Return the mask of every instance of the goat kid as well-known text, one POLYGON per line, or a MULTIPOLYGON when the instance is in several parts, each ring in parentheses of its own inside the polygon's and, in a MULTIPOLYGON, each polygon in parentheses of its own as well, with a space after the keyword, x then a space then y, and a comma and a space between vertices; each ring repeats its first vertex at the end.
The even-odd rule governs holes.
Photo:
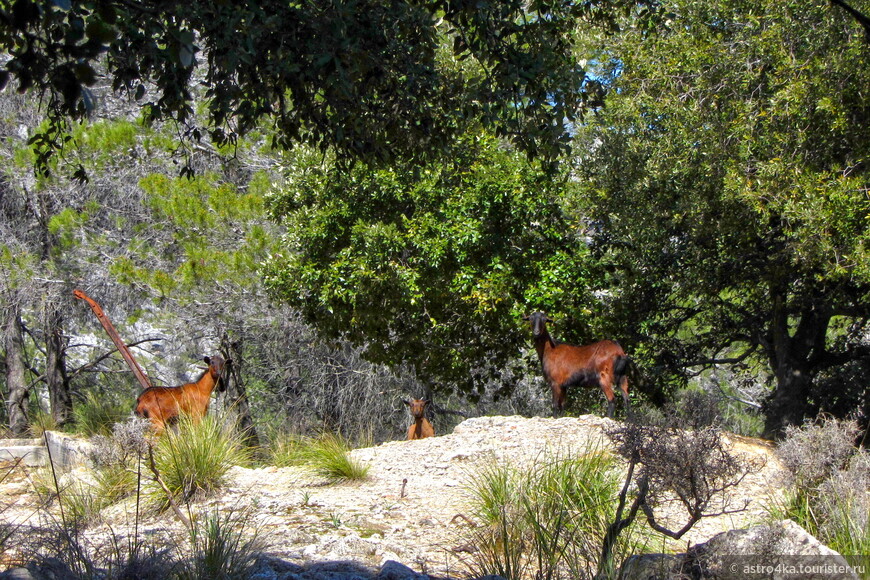
POLYGON ((151 387, 143 391, 137 399, 135 410, 136 415, 150 420, 155 431, 159 434, 165 429, 166 425, 177 420, 178 416, 183 413, 199 421, 207 414, 212 392, 217 385, 219 392, 225 389, 224 369, 231 361, 225 361, 219 354, 203 359, 208 366, 204 373, 195 382, 173 387, 151 387))
POLYGON ((434 428, 425 416, 425 412, 426 406, 431 402, 427 399, 412 399, 411 401, 403 400, 403 403, 408 406, 414 421, 409 427, 408 432, 407 440, 414 440, 435 436, 434 428))
POLYGON ((554 418, 560 416, 564 410, 567 398, 567 389, 574 386, 591 387, 600 387, 608 401, 608 417, 613 418, 615 403, 613 386, 617 385, 621 391, 627 414, 629 409, 628 380, 626 376, 629 359, 620 345, 613 340, 605 340, 582 346, 559 343, 552 338, 546 328, 546 323, 554 321, 541 312, 536 312, 522 318, 531 323, 534 344, 541 362, 544 377, 552 393, 552 406, 554 418))

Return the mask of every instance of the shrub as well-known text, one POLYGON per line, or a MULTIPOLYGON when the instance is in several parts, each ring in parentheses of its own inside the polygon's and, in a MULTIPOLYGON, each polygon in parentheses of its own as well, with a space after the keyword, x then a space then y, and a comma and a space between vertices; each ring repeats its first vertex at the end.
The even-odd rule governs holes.
POLYGON ((791 490, 782 501, 774 502, 768 514, 773 519, 792 519, 833 549, 843 554, 870 554, 870 496, 867 492, 870 487, 870 454, 855 447, 853 443, 859 431, 856 421, 844 421, 823 417, 817 422, 807 424, 799 428, 791 427, 787 429, 785 438, 778 448, 778 454, 793 479, 791 490))
POLYGON ((777 455, 795 480, 795 484, 800 487, 817 486, 844 467, 855 451, 854 441, 860 430, 856 421, 841 421, 833 418, 821 417, 816 423, 808 423, 801 427, 788 426, 783 440, 777 450, 777 455))

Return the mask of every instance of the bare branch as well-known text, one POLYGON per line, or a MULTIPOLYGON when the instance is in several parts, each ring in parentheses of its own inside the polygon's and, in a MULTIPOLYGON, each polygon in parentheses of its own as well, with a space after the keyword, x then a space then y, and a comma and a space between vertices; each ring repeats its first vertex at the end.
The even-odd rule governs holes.
POLYGON ((846 3, 844 0, 830 0, 833 5, 840 7, 850 14, 864 29, 869 43, 870 41, 870 18, 846 3))

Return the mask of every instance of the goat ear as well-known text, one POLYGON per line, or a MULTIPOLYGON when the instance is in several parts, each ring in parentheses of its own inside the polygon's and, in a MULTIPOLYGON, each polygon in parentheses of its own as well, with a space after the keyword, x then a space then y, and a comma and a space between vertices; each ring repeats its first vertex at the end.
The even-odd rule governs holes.
POLYGON ((424 402, 425 405, 427 405, 431 404, 431 399, 425 399, 424 402))
POLYGON ((209 356, 204 356, 203 360, 204 360, 205 363, 210 365, 211 364, 211 360, 209 356))
POLYGON ((527 314, 522 316, 522 320, 527 321, 531 320, 530 319, 530 315, 527 314))
POLYGON ((545 317, 545 322, 550 323, 554 323, 555 321, 549 317, 545 317))
POLYGON ((402 402, 406 405, 410 406, 410 402, 407 400, 402 400, 402 402))

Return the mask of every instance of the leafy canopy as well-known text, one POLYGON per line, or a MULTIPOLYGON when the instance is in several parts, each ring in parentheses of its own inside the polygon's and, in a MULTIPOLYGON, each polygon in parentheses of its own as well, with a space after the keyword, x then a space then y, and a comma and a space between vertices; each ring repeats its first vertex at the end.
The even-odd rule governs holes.
POLYGON ((585 73, 573 56, 573 31, 579 19, 609 22, 616 10, 647 6, 652 1, 576 2, 565 0, 456 2, 447 0, 322 0, 225 2, 93 0, 88 2, 10 0, 0 1, 0 48, 11 56, 0 71, 0 84, 16 78, 19 90, 34 89, 45 97, 50 124, 33 138, 40 170, 66 138, 65 119, 84 119, 97 103, 92 88, 104 74, 115 90, 125 91, 141 103, 149 120, 172 119, 179 123, 186 138, 200 139, 206 130, 217 143, 231 143, 263 121, 275 125, 275 143, 287 149, 299 143, 336 151, 339 157, 374 161, 439 152, 472 121, 479 121, 498 134, 507 137, 529 155, 551 159, 566 151, 571 140, 566 126, 580 115, 587 93, 585 73), (206 102, 206 127, 195 126, 194 100, 201 85, 206 102))
POLYGON ((745 361, 757 353, 768 364, 778 386, 766 410, 770 434, 819 408, 854 408, 855 399, 846 396, 841 382, 836 389, 814 390, 811 384, 845 363, 867 355, 859 337, 868 317, 870 214, 867 166, 870 155, 866 129, 870 114, 870 46, 851 16, 823 2, 673 1, 663 6, 670 19, 652 36, 629 27, 600 45, 602 75, 610 89, 608 107, 583 134, 589 153, 581 173, 587 197, 577 198, 582 210, 602 224, 593 241, 597 255, 612 264, 615 310, 647 352, 650 367, 682 371, 686 366, 745 361))
POLYGON ((450 162, 380 169, 358 165, 351 171, 338 171, 316 157, 299 156, 287 169, 288 183, 269 200, 272 213, 287 227, 283 252, 273 255, 266 265, 266 282, 273 293, 297 308, 328 337, 343 336, 366 347, 369 358, 380 362, 413 364, 420 378, 438 389, 482 390, 486 379, 503 372, 508 361, 517 357, 530 338, 520 319, 531 303, 552 311, 581 310, 591 304, 583 268, 588 254, 556 201, 564 189, 573 186, 564 176, 560 180, 528 164, 519 154, 499 146, 499 140, 485 134, 470 134, 461 139, 450 162))

